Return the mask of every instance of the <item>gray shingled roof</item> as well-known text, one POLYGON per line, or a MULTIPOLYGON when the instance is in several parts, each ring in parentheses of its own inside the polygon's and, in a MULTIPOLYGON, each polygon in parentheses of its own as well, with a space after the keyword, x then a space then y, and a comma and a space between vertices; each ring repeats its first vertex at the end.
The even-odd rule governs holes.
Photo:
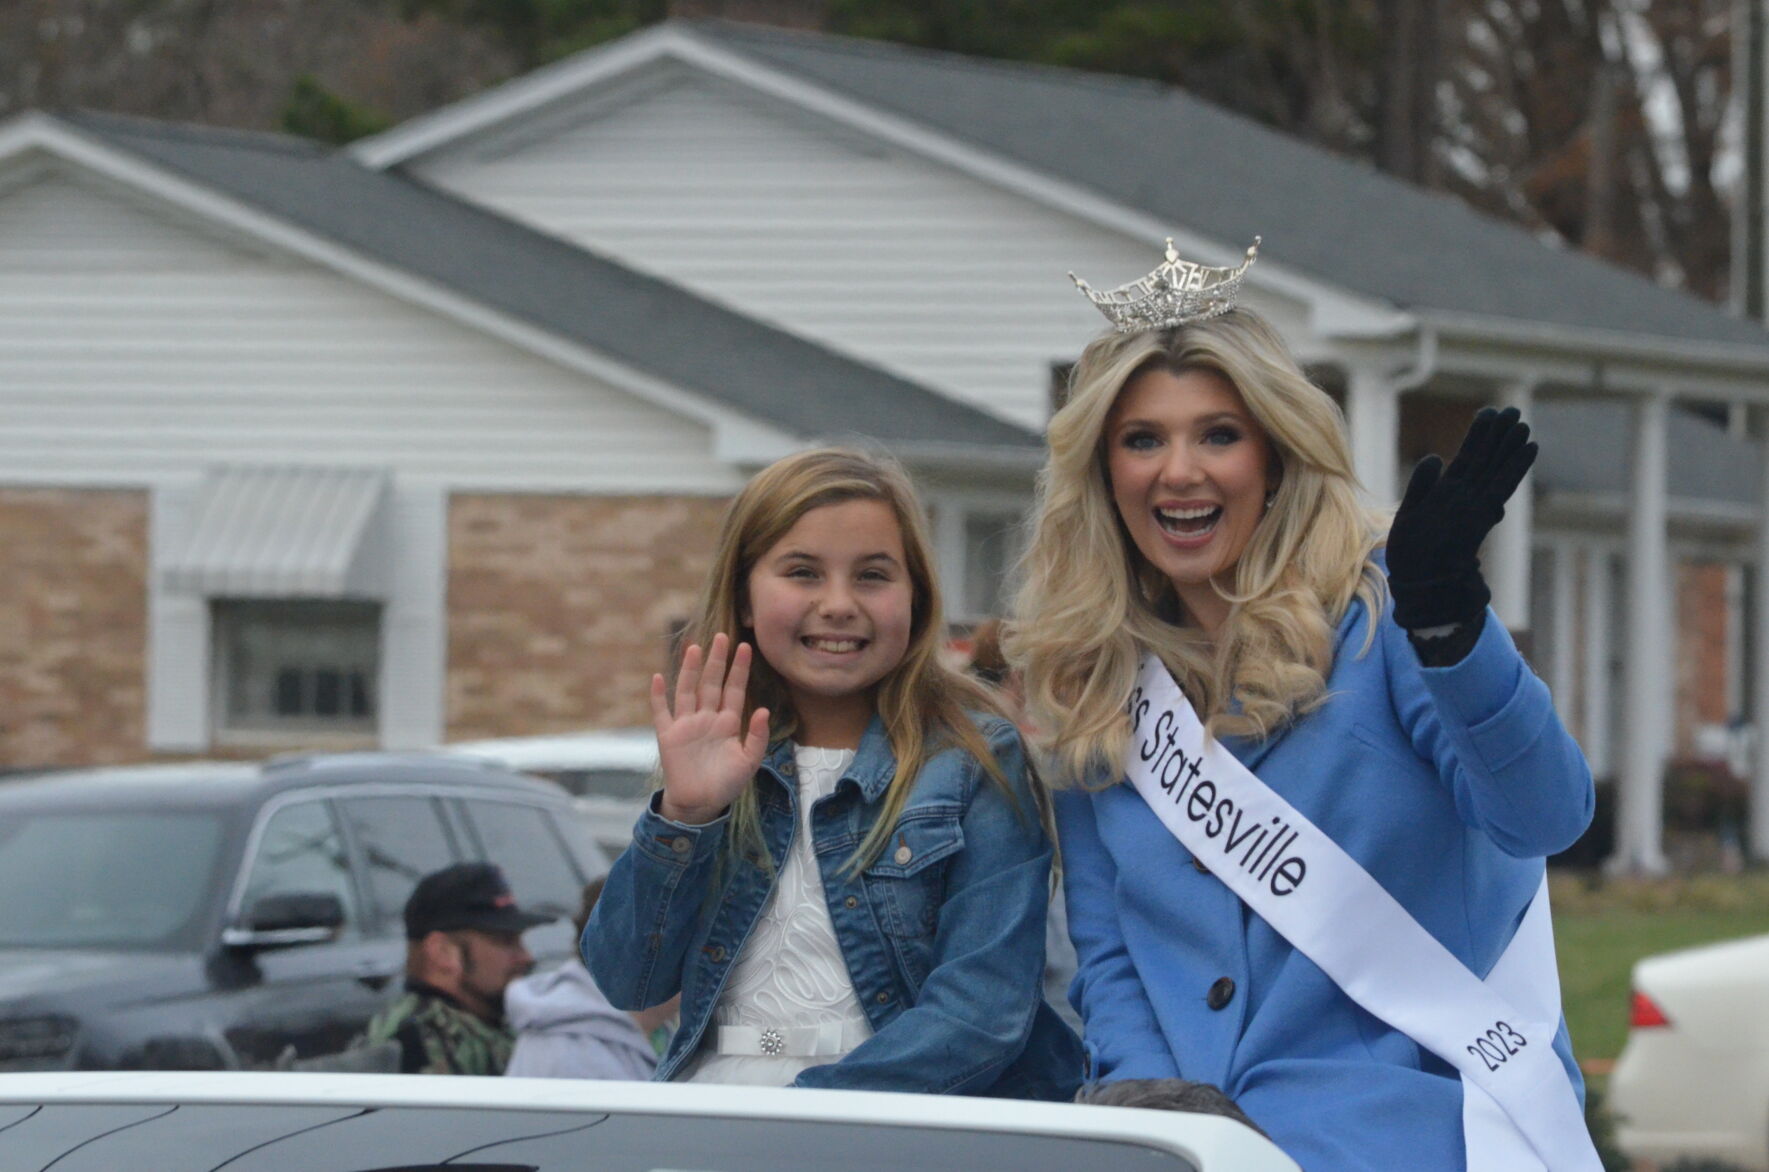
POLYGON ((213 129, 90 113, 63 115, 72 125, 112 145, 375 259, 802 438, 864 437, 914 452, 987 449, 1034 459, 1042 449, 1040 436, 919 385, 704 300, 684 288, 644 274, 451 197, 408 177, 367 169, 340 152, 284 136, 213 129))
POLYGON ((1581 254, 1549 246, 1516 226, 1476 212, 1449 195, 1433 194, 1160 84, 1071 70, 991 61, 838 37, 707 20, 688 26, 714 43, 780 70, 914 120, 938 131, 1237 248, 1263 234, 1263 255, 1324 282, 1410 310, 1447 312, 1661 338, 1769 346, 1769 331, 1700 300, 1581 254))
MULTIPOLYGON (((1545 494, 1558 491, 1626 495, 1633 474, 1627 457, 1631 444, 1631 421, 1628 406, 1617 401, 1552 399, 1537 402, 1529 413, 1533 431, 1543 446, 1535 481, 1545 494)), ((1717 423, 1686 410, 1672 410, 1667 421, 1667 486, 1670 497, 1750 507, 1759 499, 1759 457, 1754 442, 1728 433, 1717 423)))

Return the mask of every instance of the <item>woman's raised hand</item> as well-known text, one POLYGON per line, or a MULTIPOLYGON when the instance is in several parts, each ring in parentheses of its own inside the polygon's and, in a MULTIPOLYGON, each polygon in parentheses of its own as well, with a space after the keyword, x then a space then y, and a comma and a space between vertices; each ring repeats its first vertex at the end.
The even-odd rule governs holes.
POLYGON ((1438 455, 1427 455, 1415 468, 1393 521, 1387 543, 1386 557, 1396 623, 1410 631, 1472 621, 1481 615, 1491 596, 1481 572, 1478 551, 1489 532, 1503 517, 1504 507, 1537 456, 1537 447, 1515 407, 1499 411, 1488 407, 1477 412, 1458 453, 1446 468, 1438 455))
POLYGON ((689 645, 684 654, 676 685, 673 714, 666 698, 667 685, 662 674, 654 675, 649 693, 663 776, 663 790, 659 813, 671 820, 691 825, 708 823, 719 817, 751 780, 760 766, 767 748, 769 712, 759 707, 744 726, 743 709, 753 652, 748 643, 739 643, 731 653, 729 638, 721 632, 704 653, 699 645, 689 645))

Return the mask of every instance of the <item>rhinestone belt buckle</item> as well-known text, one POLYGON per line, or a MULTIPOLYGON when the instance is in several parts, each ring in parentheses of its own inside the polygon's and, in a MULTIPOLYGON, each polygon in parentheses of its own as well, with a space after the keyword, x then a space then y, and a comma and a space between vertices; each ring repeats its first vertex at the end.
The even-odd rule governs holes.
POLYGON ((768 1027, 762 1031, 759 1041, 759 1047, 763 1055, 772 1057, 781 1055, 785 1048, 785 1039, 782 1033, 774 1027, 768 1027))

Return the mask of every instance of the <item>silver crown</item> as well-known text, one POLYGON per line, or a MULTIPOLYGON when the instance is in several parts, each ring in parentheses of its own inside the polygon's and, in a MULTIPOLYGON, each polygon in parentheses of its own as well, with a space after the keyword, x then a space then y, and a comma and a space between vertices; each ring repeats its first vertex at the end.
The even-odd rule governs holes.
POLYGON ((1146 276, 1111 291, 1099 292, 1072 272, 1068 274, 1078 288, 1122 334, 1168 328, 1216 317, 1235 308, 1241 283, 1257 254, 1261 238, 1256 236, 1243 261, 1236 267, 1211 267, 1179 259, 1171 238, 1166 238, 1165 261, 1146 276))

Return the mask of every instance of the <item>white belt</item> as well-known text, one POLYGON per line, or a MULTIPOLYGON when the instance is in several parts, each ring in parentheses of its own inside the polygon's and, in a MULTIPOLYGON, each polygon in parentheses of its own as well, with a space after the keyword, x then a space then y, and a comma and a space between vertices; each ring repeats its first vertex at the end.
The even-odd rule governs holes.
POLYGON ((1133 730, 1126 771, 1129 780, 1166 828, 1256 913, 1327 974, 1353 1001, 1456 1067, 1463 1078, 1465 1139, 1469 1172, 1600 1172, 1601 1168, 1568 1077, 1552 1045, 1559 1019, 1559 996, 1545 878, 1513 939, 1485 982, 1475 975, 1412 917, 1361 865, 1207 734, 1190 703, 1157 658, 1146 655, 1128 706, 1133 730))
POLYGON ((849 1052, 871 1035, 866 1022, 833 1021, 811 1026, 793 1027, 717 1026, 715 1045, 716 1054, 727 1055, 806 1058, 839 1057, 849 1052))

